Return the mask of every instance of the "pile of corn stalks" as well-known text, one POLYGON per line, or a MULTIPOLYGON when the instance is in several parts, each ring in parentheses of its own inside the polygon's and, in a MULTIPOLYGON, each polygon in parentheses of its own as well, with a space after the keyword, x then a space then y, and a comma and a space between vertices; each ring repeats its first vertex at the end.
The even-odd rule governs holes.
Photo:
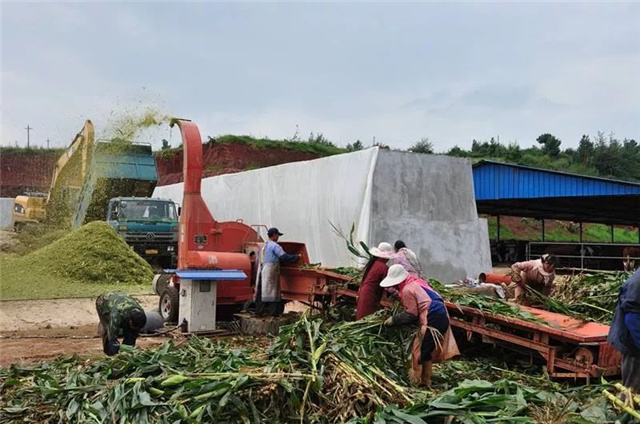
POLYGON ((619 290, 622 284, 630 277, 631 273, 620 272, 618 273, 578 274, 557 283, 552 294, 552 299, 571 311, 575 315, 583 318, 587 317, 591 320, 607 324, 611 322, 618 298, 619 290))
MULTIPOLYGON (((73 357, 38 365, 0 369, 0 422, 146 423, 253 422, 390 422, 437 423, 535 422, 531 415, 539 408, 563 395, 504 379, 491 383, 483 380, 458 378, 445 367, 436 369, 436 380, 447 380, 447 391, 441 393, 419 390, 410 386, 405 378, 406 346, 412 335, 387 329, 380 324, 384 317, 377 313, 365 320, 329 325, 318 318, 312 319, 304 314, 299 321, 283 328, 267 349, 234 347, 225 342, 193 337, 181 343, 170 341, 156 350, 124 352, 116 357, 90 360, 73 357)), ((600 422, 585 420, 583 408, 574 403, 571 413, 582 421, 564 421, 577 423, 600 422)), ((604 410, 598 410, 600 415, 609 413, 604 410)))

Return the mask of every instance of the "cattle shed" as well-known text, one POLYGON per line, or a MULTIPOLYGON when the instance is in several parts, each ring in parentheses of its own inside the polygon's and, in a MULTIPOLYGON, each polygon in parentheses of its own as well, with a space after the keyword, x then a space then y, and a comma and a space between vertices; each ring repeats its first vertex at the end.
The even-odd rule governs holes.
POLYGON ((502 215, 596 223, 611 225, 640 226, 640 183, 635 183, 548 170, 484 160, 473 165, 474 189, 478 213, 496 216, 502 215))
POLYGON ((614 243, 614 225, 638 227, 638 242, 640 247, 640 183, 636 183, 568 173, 499 162, 484 160, 473 165, 474 191, 478 213, 497 217, 497 238, 491 241, 493 263, 508 262, 538 257, 543 253, 554 253, 562 257, 565 263, 576 267, 596 269, 619 269, 626 244, 614 243), (500 240, 500 216, 512 216, 538 219, 542 221, 541 241, 505 241, 500 240), (579 242, 548 242, 545 238, 545 219, 579 222, 579 242), (583 222, 611 225, 611 243, 583 243, 583 222))

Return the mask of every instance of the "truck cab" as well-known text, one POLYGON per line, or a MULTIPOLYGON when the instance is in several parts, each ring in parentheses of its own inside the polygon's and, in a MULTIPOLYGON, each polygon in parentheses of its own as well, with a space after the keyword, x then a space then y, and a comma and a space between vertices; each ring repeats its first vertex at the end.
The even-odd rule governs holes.
POLYGON ((137 253, 153 266, 163 268, 175 268, 177 263, 178 233, 178 215, 175 203, 167 199, 136 197, 119 197, 110 199, 108 206, 107 216, 106 220, 111 227, 122 236, 125 241, 137 253))

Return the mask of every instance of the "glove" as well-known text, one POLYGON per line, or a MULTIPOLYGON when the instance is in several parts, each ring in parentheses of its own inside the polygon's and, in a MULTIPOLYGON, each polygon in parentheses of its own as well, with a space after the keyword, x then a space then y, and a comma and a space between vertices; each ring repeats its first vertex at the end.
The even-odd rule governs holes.
POLYGON ((387 318, 384 322, 384 325, 387 326, 392 326, 393 324, 393 317, 391 317, 387 318))

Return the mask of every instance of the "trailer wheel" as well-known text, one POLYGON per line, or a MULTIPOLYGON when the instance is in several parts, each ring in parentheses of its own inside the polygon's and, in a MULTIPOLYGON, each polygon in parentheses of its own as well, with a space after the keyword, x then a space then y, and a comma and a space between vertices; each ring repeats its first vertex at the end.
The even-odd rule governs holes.
POLYGON ((165 322, 170 323, 177 323, 178 319, 179 303, 179 292, 176 287, 168 286, 162 293, 160 297, 159 304, 159 311, 163 318, 165 322))

